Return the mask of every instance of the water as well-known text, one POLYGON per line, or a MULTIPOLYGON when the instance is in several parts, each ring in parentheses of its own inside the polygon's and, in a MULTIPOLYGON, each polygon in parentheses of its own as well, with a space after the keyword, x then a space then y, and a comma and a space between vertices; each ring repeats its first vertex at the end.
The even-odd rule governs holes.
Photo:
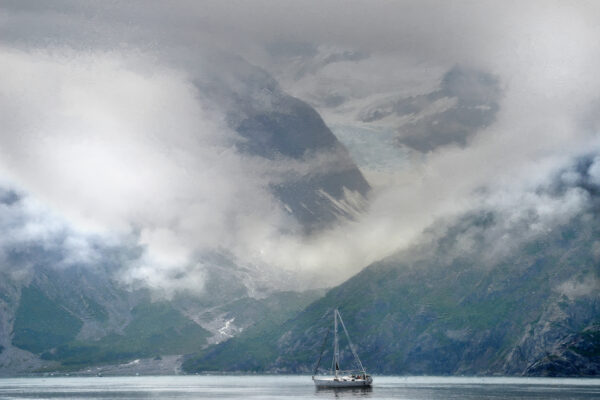
POLYGON ((397 377, 387 377, 375 376, 375 386, 369 390, 354 389, 316 390, 308 376, 159 376, 155 377, 65 377, 0 379, 0 399, 211 399, 348 399, 353 398, 376 399, 413 399, 417 400, 456 399, 491 399, 495 400, 512 399, 600 399, 600 379, 497 378, 397 377))

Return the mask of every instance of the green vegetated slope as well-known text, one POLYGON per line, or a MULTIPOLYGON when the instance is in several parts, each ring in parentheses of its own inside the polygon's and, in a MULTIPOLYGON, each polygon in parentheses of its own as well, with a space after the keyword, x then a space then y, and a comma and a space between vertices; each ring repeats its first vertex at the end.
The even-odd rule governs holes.
POLYGON ((112 333, 97 341, 92 342, 74 341, 56 348, 42 354, 42 359, 60 361, 63 366, 81 366, 100 363, 112 363, 136 358, 153 357, 171 354, 180 354, 201 349, 210 333, 186 317, 167 302, 157 302, 155 303, 143 303, 135 307, 132 311, 132 320, 125 328, 122 333, 112 333))
POLYGON ((82 321, 59 304, 49 299, 37 287, 24 287, 21 292, 21 299, 15 317, 12 343, 17 347, 36 353, 67 343, 74 339, 82 325, 82 321))
POLYGON ((102 299, 104 306, 89 296, 69 291, 70 285, 57 286, 55 280, 61 278, 52 274, 38 274, 47 277, 22 289, 16 310, 11 341, 12 345, 39 355, 44 360, 59 363, 47 366, 46 370, 62 369, 75 370, 92 365, 120 363, 142 358, 159 357, 164 355, 187 354, 201 351, 212 334, 187 316, 199 312, 207 320, 233 320, 240 331, 256 324, 271 325, 280 324, 323 295, 323 290, 301 292, 276 292, 267 297, 259 299, 243 297, 218 306, 204 307, 201 300, 158 301, 152 302, 146 293, 131 293, 115 290, 108 299, 102 299), (94 337, 82 334, 84 324, 94 327, 99 334, 94 337), (130 310, 128 304, 135 304, 130 310), (205 307, 211 311, 202 311, 205 307))
MULTIPOLYGON (((56 361, 67 367, 75 367, 101 363, 119 362, 136 358, 185 353, 199 350, 205 343, 210 333, 175 309, 167 302, 141 302, 130 311, 130 322, 120 331, 115 331, 97 340, 78 340, 77 336, 83 324, 82 319, 64 305, 46 296, 37 286, 22 287, 20 301, 15 317, 12 341, 12 345, 36 354, 40 354, 42 359, 56 361)), ((107 310, 91 299, 82 296, 76 304, 84 313, 84 318, 94 318, 100 323, 106 322, 108 318, 107 310)))
MULTIPOLYGON (((280 325, 256 326, 240 336, 188 359, 183 366, 189 372, 212 370, 249 371, 310 372, 317 358, 323 339, 332 322, 331 309, 339 307, 365 366, 379 373, 421 374, 500 374, 569 375, 568 370, 552 371, 531 367, 550 354, 559 353, 569 339, 600 322, 600 294, 597 289, 600 276, 600 230, 589 215, 579 217, 547 233, 525 241, 495 256, 490 255, 486 244, 473 231, 484 232, 495 217, 489 215, 464 218, 428 248, 409 254, 398 255, 373 265, 343 284, 329 291, 325 297, 312 304, 296 317, 280 325), (475 243, 471 251, 452 252, 453 247, 468 233, 475 243)), ((351 357, 348 348, 342 352, 342 362, 348 364, 351 357)), ((324 360, 331 359, 331 350, 326 350, 324 360)), ((580 374, 592 374, 593 368, 580 374)), ((594 363, 589 356, 584 362, 594 363)))

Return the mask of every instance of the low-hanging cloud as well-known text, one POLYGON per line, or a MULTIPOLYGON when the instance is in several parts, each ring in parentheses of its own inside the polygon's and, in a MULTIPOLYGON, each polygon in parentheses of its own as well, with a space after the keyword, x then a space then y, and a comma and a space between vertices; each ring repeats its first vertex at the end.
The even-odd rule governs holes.
MULTIPOLYGON (((22 52, 3 49, 1 88, 4 94, 0 108, 7 133, 1 137, 2 173, 59 211, 80 230, 124 235, 139 234, 139 244, 147 247, 147 264, 169 268, 186 267, 196 252, 236 246, 241 225, 279 226, 286 217, 265 188, 264 166, 245 159, 235 150, 235 138, 216 112, 203 110, 191 81, 177 71, 158 68, 141 73, 131 68, 118 55, 99 52, 86 55, 45 52, 22 52)), ((144 63, 144 59, 132 59, 131 63, 144 63)))
POLYGON ((0 276, 11 281, 27 284, 33 277, 35 273, 50 267, 57 269, 86 268, 101 274, 111 274, 118 271, 120 264, 139 258, 140 252, 134 239, 122 238, 116 240, 110 237, 73 230, 72 224, 46 205, 29 195, 12 189, 9 182, 2 181, 0 185, 0 229, 3 233, 0 243, 0 276))
MULTIPOLYGON (((370 263, 418 242, 423 231, 434 223, 482 207, 501 211, 503 222, 517 226, 530 211, 537 215, 539 232, 586 207, 589 198, 574 185, 560 197, 540 194, 539 187, 583 154, 598 153, 600 146, 593 106, 600 92, 600 80, 594 78, 600 59, 596 46, 598 7, 593 3, 544 2, 499 4, 491 1, 453 6, 415 2, 382 3, 252 2, 176 2, 173 6, 158 2, 112 2, 92 6, 64 0, 51 6, 10 1, 0 13, 0 121, 0 169, 2 176, 63 216, 83 235, 92 232, 118 238, 133 237, 145 250, 141 257, 128 263, 120 276, 128 282, 142 281, 152 287, 201 288, 207 274, 202 254, 221 252, 254 273, 257 280, 272 275, 275 287, 329 286, 340 282, 370 263), (378 142, 389 162, 362 160, 360 166, 373 187, 367 211, 307 236, 269 189, 275 185, 336 167, 326 153, 307 154, 297 159, 263 158, 240 152, 244 140, 233 129, 231 108, 240 107, 239 94, 252 85, 273 90, 272 74, 282 89, 314 105, 353 154, 378 142), (449 89, 446 78, 457 64, 470 74, 460 84, 478 92, 468 99, 449 89), (427 124, 405 124, 419 112, 398 112, 398 105, 430 96, 432 101, 419 109, 427 124), (446 117, 437 123, 455 123, 450 139, 440 137, 428 112, 446 117), (383 103, 394 107, 387 117, 362 118, 383 103), (401 138, 408 150, 387 141, 401 126, 406 130, 401 138), (252 69, 232 54, 239 54, 264 70, 252 69)), ((600 175, 595 161, 587 171, 592 180, 600 175)), ((72 238, 72 247, 84 248, 85 239, 72 238)), ((267 108, 269 97, 251 99, 267 108)), ((461 244, 467 252, 470 242, 468 233, 461 244)), ((511 230, 500 225, 494 236, 511 230)))

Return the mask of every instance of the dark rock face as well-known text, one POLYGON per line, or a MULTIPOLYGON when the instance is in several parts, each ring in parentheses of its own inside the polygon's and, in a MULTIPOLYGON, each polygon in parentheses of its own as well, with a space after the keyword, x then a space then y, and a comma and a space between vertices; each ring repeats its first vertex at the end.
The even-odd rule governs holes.
MULTIPOLYGON (((371 188, 345 148, 326 125, 318 113, 306 103, 285 93, 265 71, 249 64, 242 59, 236 58, 226 63, 236 67, 228 71, 220 70, 207 73, 210 78, 199 78, 196 82, 199 94, 216 103, 218 108, 224 111, 229 127, 240 135, 236 145, 239 151, 250 156, 259 157, 282 165, 304 163, 302 171, 291 171, 270 185, 271 192, 307 231, 324 228, 341 217, 350 218, 365 207, 365 197, 371 188)), ((232 56, 216 55, 228 59, 232 56)))
POLYGON ((581 333, 571 334, 556 344, 554 351, 531 365, 525 370, 524 375, 533 376, 565 377, 574 376, 589 377, 596 376, 600 376, 600 325, 596 324, 585 329, 581 333))
POLYGON ((353 213, 362 211, 362 205, 347 199, 347 193, 354 193, 361 197, 366 196, 370 188, 368 184, 346 150, 325 124, 317 112, 305 103, 295 98, 280 93, 272 95, 271 109, 259 111, 240 122, 235 129, 246 140, 239 144, 240 151, 269 159, 284 162, 288 159, 304 161, 316 154, 323 154, 328 167, 323 169, 318 168, 308 173, 297 175, 286 181, 271 185, 272 192, 308 230, 323 228, 340 217, 352 219, 353 213), (341 208, 337 202, 345 203, 341 208))
POLYGON ((235 130, 248 140, 239 146, 243 151, 263 157, 273 159, 279 156, 301 159, 309 151, 315 152, 321 150, 335 150, 339 143, 333 134, 326 126, 316 111, 304 102, 290 96, 278 94, 271 105, 272 110, 264 110, 241 121, 235 130))

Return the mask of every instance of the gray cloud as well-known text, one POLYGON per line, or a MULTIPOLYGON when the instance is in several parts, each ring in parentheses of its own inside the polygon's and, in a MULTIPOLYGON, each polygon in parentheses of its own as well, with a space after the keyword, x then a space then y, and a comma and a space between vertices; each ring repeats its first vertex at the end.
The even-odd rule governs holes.
MULTIPOLYGON (((594 77, 600 63, 597 47, 599 6, 593 2, 489 2, 441 4, 437 2, 181 2, 135 1, 89 4, 67 0, 54 2, 4 1, 0 10, 0 121, 0 170, 4 178, 65 219, 77 233, 135 238, 145 252, 121 274, 129 282, 142 281, 153 287, 202 286, 206 254, 225 252, 257 281, 276 274, 277 285, 295 284, 289 273, 300 275, 303 285, 324 286, 340 282, 369 263, 416 243, 424 230, 440 218, 450 218, 486 204, 490 208, 525 213, 534 208, 541 215, 568 215, 586 202, 579 189, 570 188, 562 199, 535 194, 541 183, 584 153, 596 154, 600 146, 593 108, 600 84, 594 77), (307 236, 269 189, 292 177, 318 176, 319 169, 332 164, 327 154, 301 154, 293 159, 254 156, 265 149, 243 150, 244 139, 235 131, 251 116, 272 106, 270 95, 261 96, 262 90, 287 92, 313 105, 354 154, 360 154, 361 168, 374 187, 367 212, 307 236), (389 140, 401 126, 401 141, 417 152, 394 148, 389 140), (377 110, 387 103, 387 114, 364 119, 364 110, 377 110), (412 113, 423 118, 410 122, 412 113)), ((591 182, 599 176, 596 160, 587 171, 591 182)), ((340 209, 361 201, 349 192, 340 209)), ((72 248, 84 247, 80 239, 72 238, 72 248)))
POLYGON ((594 171, 597 166, 597 158, 583 156, 575 159, 549 176, 529 191, 516 194, 506 194, 504 201, 498 196, 489 197, 482 193, 480 204, 458 219, 451 219, 438 223, 429 229, 427 233, 430 239, 426 252, 436 248, 443 256, 444 263, 451 264, 453 260, 475 256, 481 257, 489 265, 493 265, 500 259, 515 251, 525 243, 529 243, 540 236, 546 238, 551 232, 560 232, 561 228, 582 229, 597 217, 600 210, 600 183, 594 180, 594 171), (515 200, 506 200, 511 197, 515 200))
POLYGON ((71 228, 69 223, 47 207, 26 194, 19 193, 3 183, 0 189, 0 229, 3 233, 0 242, 0 272, 13 280, 27 282, 36 269, 43 270, 50 268, 60 269, 75 268, 90 268, 102 273, 113 273, 119 270, 121 263, 136 259, 141 252, 136 247, 133 238, 122 237, 117 241, 112 238, 75 231, 71 228))
MULTIPOLYGON (((71 52, 66 55, 40 51, 28 52, 5 50, 3 54, 2 103, 0 109, 7 133, 0 137, 2 158, 0 164, 3 174, 60 212, 80 230, 121 235, 139 234, 140 245, 148 247, 144 264, 154 266, 156 274, 142 279, 162 279, 161 273, 171 274, 173 268, 185 269, 196 251, 219 248, 232 248, 251 239, 251 233, 240 229, 237 225, 267 220, 277 228, 285 220, 290 228, 293 224, 269 194, 266 187, 268 180, 261 164, 254 164, 235 151, 235 135, 225 124, 216 110, 204 110, 198 102, 194 85, 177 70, 156 67, 148 75, 121 61, 128 56, 99 52, 83 55, 71 52), (249 235, 246 239, 230 236, 232 232, 249 235)), ((132 64, 145 62, 134 56, 132 64)))

